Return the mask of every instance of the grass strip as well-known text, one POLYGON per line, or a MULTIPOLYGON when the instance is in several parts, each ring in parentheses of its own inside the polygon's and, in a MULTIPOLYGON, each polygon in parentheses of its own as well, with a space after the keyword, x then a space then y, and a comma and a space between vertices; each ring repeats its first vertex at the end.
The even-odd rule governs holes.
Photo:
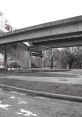
POLYGON ((70 84, 62 83, 58 83, 46 82, 30 81, 22 80, 14 79, 4 78, 0 78, 0 83, 5 85, 18 87, 19 88, 25 88, 26 89, 38 91, 52 93, 59 94, 68 95, 77 96, 81 96, 82 98, 82 85, 70 84))

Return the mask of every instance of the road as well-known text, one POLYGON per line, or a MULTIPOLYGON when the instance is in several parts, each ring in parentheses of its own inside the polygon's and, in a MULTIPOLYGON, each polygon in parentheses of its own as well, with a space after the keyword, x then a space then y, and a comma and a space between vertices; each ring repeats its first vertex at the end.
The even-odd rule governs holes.
POLYGON ((81 85, 82 83, 82 70, 71 70, 73 71, 61 72, 40 72, 30 73, 26 73, 16 74, 18 73, 14 74, 2 74, 1 72, 0 77, 1 78, 3 78, 4 76, 4 78, 17 79, 31 81, 36 81, 47 82, 51 82, 64 83, 79 84, 81 85))
POLYGON ((9 92, 2 89, 0 89, 0 117, 82 117, 82 103, 68 101, 53 99, 41 97, 37 97, 37 96, 35 97, 20 93, 14 92, 15 91, 9 92))

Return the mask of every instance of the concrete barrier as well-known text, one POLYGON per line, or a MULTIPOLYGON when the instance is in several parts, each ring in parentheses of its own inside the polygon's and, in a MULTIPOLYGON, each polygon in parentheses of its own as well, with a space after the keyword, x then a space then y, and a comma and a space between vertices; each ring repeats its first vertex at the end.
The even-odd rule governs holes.
POLYGON ((15 71, 15 70, 13 71, 17 72, 22 73, 35 72, 58 72, 71 71, 71 69, 46 69, 36 68, 38 69, 34 68, 30 68, 32 69, 19 69, 15 71))

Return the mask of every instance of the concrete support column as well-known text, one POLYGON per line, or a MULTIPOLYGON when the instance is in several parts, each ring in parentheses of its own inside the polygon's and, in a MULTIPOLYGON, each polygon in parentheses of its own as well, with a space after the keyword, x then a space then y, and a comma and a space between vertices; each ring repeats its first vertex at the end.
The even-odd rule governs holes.
POLYGON ((4 66, 6 69, 7 65, 7 45, 5 43, 4 48, 4 66))
POLYGON ((31 57, 32 57, 31 53, 31 49, 29 47, 29 68, 31 68, 31 57))
POLYGON ((41 57, 41 69, 43 65, 42 59, 42 55, 41 57))

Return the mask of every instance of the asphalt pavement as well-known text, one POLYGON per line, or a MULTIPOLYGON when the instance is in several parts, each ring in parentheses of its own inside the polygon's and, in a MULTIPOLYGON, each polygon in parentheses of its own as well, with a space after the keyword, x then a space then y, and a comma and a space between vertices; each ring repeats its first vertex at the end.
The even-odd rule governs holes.
POLYGON ((40 97, 35 96, 35 97, 20 93, 16 92, 9 92, 2 89, 0 89, 0 117, 82 117, 82 103, 68 101, 53 99, 48 98, 40 97))
MULTIPOLYGON (((57 99, 53 99, 46 97, 48 98, 37 96, 33 96, 27 95, 24 93, 20 93, 13 91, 8 91, 1 89, 0 90, 0 117, 82 117, 82 103, 80 102, 69 101, 57 99)), ((70 84, 76 84, 81 85, 82 83, 82 70, 73 70, 69 72, 54 72, 38 73, 34 73, 16 74, 12 74, 14 73, 9 74, 5 74, 1 73, 0 76, 0 78, 5 78, 16 79, 30 81, 48 82, 66 83, 70 84)))
POLYGON ((5 78, 16 79, 29 81, 33 81, 46 82, 52 82, 63 83, 76 84, 80 84, 81 86, 82 82, 82 70, 71 70, 73 71, 61 72, 43 72, 29 73, 17 73, 19 74, 15 73, 5 74, 1 73, 0 76, 0 78, 5 78))

